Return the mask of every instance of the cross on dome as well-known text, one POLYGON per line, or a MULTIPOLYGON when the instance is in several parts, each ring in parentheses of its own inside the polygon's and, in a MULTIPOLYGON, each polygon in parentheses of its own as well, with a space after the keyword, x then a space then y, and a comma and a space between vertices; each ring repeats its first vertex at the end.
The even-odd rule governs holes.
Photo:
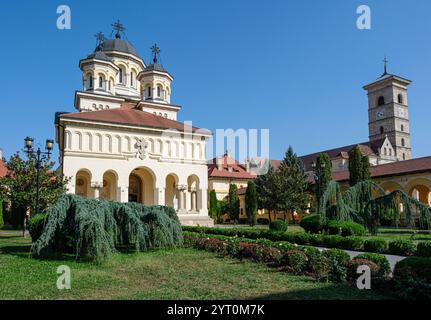
POLYGON ((106 39, 103 33, 102 32, 98 32, 95 36, 95 37, 97 41, 97 45, 99 45, 105 41, 106 39))
POLYGON ((117 22, 116 22, 111 25, 113 28, 115 32, 116 30, 115 38, 120 39, 121 37, 121 33, 123 33, 126 29, 122 23, 121 23, 119 19, 118 18, 117 22))
POLYGON ((387 72, 387 68, 388 60, 386 56, 385 56, 383 61, 384 63, 384 74, 382 75, 386 75, 388 74, 387 72))
POLYGON ((151 50, 153 54, 153 63, 157 63, 158 61, 158 55, 161 51, 159 47, 158 48, 157 44, 154 44, 151 48, 151 50))

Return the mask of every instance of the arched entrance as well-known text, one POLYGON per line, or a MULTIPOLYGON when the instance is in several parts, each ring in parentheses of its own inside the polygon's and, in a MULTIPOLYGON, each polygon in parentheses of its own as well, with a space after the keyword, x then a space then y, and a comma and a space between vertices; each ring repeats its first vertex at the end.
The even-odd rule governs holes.
POLYGON ((408 192, 409 196, 418 200, 424 204, 431 206, 431 180, 425 179, 416 179, 412 181, 406 186, 406 191, 408 192))
POLYGON ((175 208, 177 211, 178 207, 178 177, 174 174, 170 174, 166 176, 165 195, 165 205, 171 207, 175 208))
POLYGON ((86 169, 82 169, 77 172, 75 180, 75 194, 86 198, 90 198, 94 197, 93 191, 91 188, 91 173, 87 170, 86 169))
POLYGON ((199 179, 196 175, 192 175, 188 177, 187 181, 188 187, 188 191, 190 195, 190 211, 194 212, 198 212, 200 209, 200 194, 199 179))
POLYGON ((148 205, 155 205, 155 178, 153 172, 146 168, 138 168, 133 170, 129 177, 129 202, 135 202, 142 203, 148 205))
POLYGON ((118 188, 117 183, 118 179, 116 173, 112 171, 108 171, 104 173, 103 178, 103 188, 101 198, 103 199, 110 200, 114 200, 112 201, 118 200, 117 193, 118 188))

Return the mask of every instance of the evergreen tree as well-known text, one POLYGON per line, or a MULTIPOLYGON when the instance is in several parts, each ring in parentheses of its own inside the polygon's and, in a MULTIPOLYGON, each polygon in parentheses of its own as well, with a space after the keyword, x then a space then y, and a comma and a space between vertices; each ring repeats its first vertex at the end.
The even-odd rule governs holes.
POLYGON ((229 188, 229 212, 228 212, 230 219, 234 221, 235 222, 237 222, 239 218, 240 207, 240 203, 239 199, 237 186, 235 184, 231 184, 229 188))
POLYGON ((211 190, 210 193, 209 213, 210 217, 216 222, 218 223, 219 221, 220 215, 220 211, 219 202, 217 198, 215 190, 211 190))
POLYGON ((325 153, 321 153, 316 159, 316 165, 315 172, 318 178, 315 184, 315 193, 317 201, 317 208, 319 209, 320 200, 325 192, 330 181, 332 181, 332 164, 329 155, 325 153))
POLYGON ((362 155, 359 146, 354 147, 350 152, 349 150, 349 163, 348 165, 350 178, 349 176, 349 182, 350 186, 355 186, 359 181, 360 183, 363 179, 362 160, 362 155))
POLYGON ((282 162, 281 163, 276 175, 277 179, 276 185, 279 192, 279 197, 276 197, 277 209, 290 212, 292 216, 292 220, 294 221, 294 212, 307 209, 310 201, 310 197, 308 192, 309 188, 308 177, 302 162, 293 151, 292 147, 289 147, 282 162))
POLYGON ((269 222, 273 221, 272 220, 271 213, 276 209, 276 205, 277 201, 274 201, 278 195, 278 190, 276 180, 277 180, 276 173, 273 166, 269 165, 268 170, 265 175, 258 175, 254 182, 256 186, 257 197, 258 209, 264 209, 268 210, 269 222))
POLYGON ((253 181, 249 181, 248 183, 246 192, 245 197, 245 206, 246 212, 250 226, 254 226, 257 222, 257 208, 258 210, 256 187, 255 183, 253 181))
POLYGON ((361 181, 366 181, 371 179, 370 166, 369 157, 365 155, 363 155, 361 161, 362 159, 362 174, 361 181))
MULTIPOLYGON (((21 158, 19 153, 15 153, 6 163, 8 172, 6 176, 0 179, 0 192, 4 198, 9 200, 12 204, 11 217, 12 224, 16 227, 22 224, 24 215, 29 207, 32 214, 35 212, 36 184, 36 176, 35 159, 32 157, 25 159, 21 158)), ((40 170, 40 184, 39 188, 40 196, 39 210, 43 211, 56 202, 66 191, 66 186, 68 179, 64 178, 58 170, 53 170, 54 162, 47 162, 40 170)))

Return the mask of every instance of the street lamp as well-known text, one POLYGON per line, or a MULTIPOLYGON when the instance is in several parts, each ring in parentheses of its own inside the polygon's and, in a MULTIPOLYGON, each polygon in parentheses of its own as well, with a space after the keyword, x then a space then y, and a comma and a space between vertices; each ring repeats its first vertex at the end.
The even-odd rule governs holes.
MULTIPOLYGON (((39 195, 40 181, 40 171, 42 167, 44 161, 49 160, 54 145, 54 141, 47 138, 45 146, 46 151, 41 151, 40 146, 35 153, 33 146, 34 139, 30 137, 27 137, 24 139, 25 143, 25 151, 29 157, 34 157, 36 162, 35 164, 36 172, 36 189, 35 210, 35 214, 39 213, 39 199, 40 193, 39 195)), ((24 224, 24 233, 25 231, 25 222, 24 224)))

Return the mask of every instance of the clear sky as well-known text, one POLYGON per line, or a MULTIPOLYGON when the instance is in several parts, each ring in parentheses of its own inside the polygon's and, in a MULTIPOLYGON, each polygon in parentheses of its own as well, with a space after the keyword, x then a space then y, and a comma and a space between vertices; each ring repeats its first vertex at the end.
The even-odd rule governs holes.
POLYGON ((270 128, 270 157, 280 159, 290 144, 301 155, 334 147, 368 141, 367 96, 362 86, 382 75, 384 54, 388 55, 390 72, 413 80, 409 93, 412 157, 431 155, 430 138, 431 103, 429 97, 430 88, 431 60, 431 2, 427 0, 403 1, 399 0, 359 1, 342 0, 324 1, 289 0, 271 1, 232 0, 96 1, 16 1, 4 2, 0 12, 2 73, 0 77, 0 146, 7 157, 22 147, 24 137, 28 135, 43 143, 46 138, 54 136, 54 112, 59 111, 73 111, 74 91, 82 89, 81 75, 77 62, 95 49, 95 32, 101 31, 110 36, 112 22, 119 18, 127 28, 126 35, 147 63, 150 59, 150 46, 156 42, 161 48, 162 63, 175 78, 172 102, 183 106, 179 120, 193 120, 194 125, 212 130, 219 128, 270 128), (371 7, 372 30, 356 29, 356 7, 364 3, 371 7), (69 5, 72 11, 72 30, 57 30, 57 7, 60 3, 69 5))

